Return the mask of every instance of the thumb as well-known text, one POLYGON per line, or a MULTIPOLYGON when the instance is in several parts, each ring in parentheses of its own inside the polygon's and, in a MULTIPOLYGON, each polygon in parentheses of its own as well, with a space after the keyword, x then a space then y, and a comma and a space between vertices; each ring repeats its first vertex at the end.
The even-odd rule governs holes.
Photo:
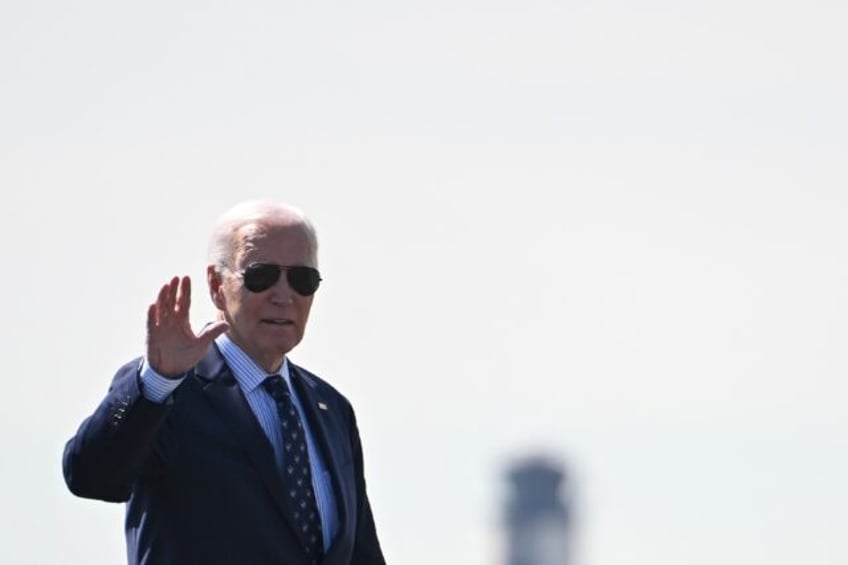
POLYGON ((202 328, 201 332, 197 336, 198 340, 205 346, 209 345, 214 339, 228 330, 230 325, 223 321, 219 321, 208 324, 202 328))

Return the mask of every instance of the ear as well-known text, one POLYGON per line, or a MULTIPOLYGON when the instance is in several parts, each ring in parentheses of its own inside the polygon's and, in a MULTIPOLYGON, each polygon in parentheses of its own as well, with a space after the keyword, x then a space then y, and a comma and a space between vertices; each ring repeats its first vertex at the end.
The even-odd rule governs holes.
POLYGON ((207 280, 208 288, 211 300, 218 310, 225 310, 224 305, 225 305, 222 276, 216 269, 215 265, 207 265, 207 280))

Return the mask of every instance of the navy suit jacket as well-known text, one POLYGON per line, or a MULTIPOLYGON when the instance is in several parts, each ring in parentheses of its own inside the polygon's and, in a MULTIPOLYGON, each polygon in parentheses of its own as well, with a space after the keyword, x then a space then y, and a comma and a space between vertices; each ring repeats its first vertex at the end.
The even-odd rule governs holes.
MULTIPOLYGON (((281 477, 275 462, 272 448, 224 359, 214 344, 164 405, 146 400, 139 389, 140 359, 126 364, 117 373, 105 399, 68 442, 63 457, 64 476, 70 490, 78 496, 127 503, 125 530, 129 565, 309 565, 290 518, 281 477)), ((385 565, 364 484, 362 448, 352 406, 338 391, 317 376, 290 363, 290 376, 331 475, 339 517, 339 530, 320 565, 385 565)))

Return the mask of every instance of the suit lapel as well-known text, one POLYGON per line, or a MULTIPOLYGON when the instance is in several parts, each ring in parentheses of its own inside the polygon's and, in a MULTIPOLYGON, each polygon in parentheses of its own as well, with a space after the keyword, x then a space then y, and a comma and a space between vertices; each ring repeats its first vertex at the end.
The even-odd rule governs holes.
MULTIPOLYGON (((331 476, 337 509, 338 527, 337 537, 346 531, 348 509, 353 502, 350 498, 351 493, 340 473, 343 460, 340 443, 346 439, 346 434, 342 433, 343 428, 338 422, 339 414, 333 411, 334 404, 319 390, 317 382, 293 364, 289 363, 291 380, 299 397, 311 430, 321 450, 325 464, 331 476)), ((324 563, 333 563, 333 551, 340 544, 332 544, 324 559, 324 563)))
POLYGON ((202 381, 206 381, 202 388, 206 397, 226 426, 235 436, 259 474, 272 499, 290 527, 294 535, 299 538, 290 513, 280 472, 276 464, 273 449, 264 432, 255 417, 234 376, 215 346, 208 353, 195 369, 195 375, 202 381))

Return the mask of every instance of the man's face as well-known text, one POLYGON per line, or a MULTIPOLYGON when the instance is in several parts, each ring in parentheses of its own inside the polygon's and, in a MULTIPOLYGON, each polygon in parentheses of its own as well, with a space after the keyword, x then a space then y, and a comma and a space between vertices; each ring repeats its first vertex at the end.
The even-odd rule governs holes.
POLYGON ((292 289, 286 279, 286 273, 282 272, 279 280, 269 288, 260 292, 250 292, 238 274, 253 263, 270 263, 282 266, 304 266, 317 267, 310 239, 302 226, 270 223, 246 225, 235 236, 236 245, 229 269, 219 273, 210 265, 207 276, 213 301, 230 326, 228 334, 252 359, 269 372, 276 371, 287 353, 297 345, 303 336, 314 296, 302 296, 292 289))

